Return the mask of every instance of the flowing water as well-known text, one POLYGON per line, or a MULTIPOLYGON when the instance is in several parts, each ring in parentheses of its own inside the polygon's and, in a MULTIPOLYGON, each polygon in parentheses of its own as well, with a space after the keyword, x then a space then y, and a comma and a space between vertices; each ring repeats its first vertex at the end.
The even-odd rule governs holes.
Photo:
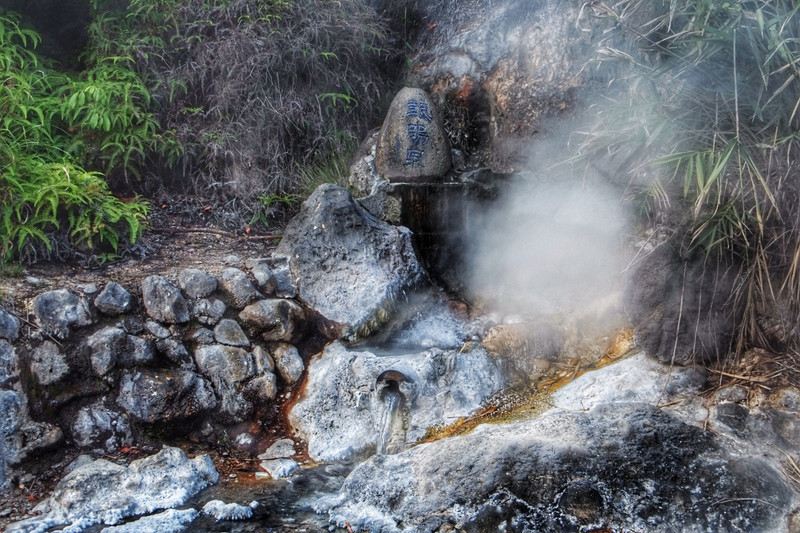
POLYGON ((386 455, 394 432, 394 428, 402 398, 399 391, 393 390, 388 386, 385 390, 383 400, 383 411, 379 428, 380 432, 376 452, 379 455, 386 455))

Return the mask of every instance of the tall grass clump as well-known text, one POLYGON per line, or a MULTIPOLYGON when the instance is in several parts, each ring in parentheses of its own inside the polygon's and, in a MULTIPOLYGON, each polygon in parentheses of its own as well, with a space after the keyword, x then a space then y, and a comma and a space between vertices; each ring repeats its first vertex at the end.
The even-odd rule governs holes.
POLYGON ((770 344, 764 333, 765 317, 781 316, 785 339, 797 349, 800 306, 800 135, 800 4, 792 0, 617 0, 593 5, 599 15, 614 23, 618 31, 609 33, 596 63, 609 74, 610 100, 595 107, 600 122, 583 136, 582 155, 625 178, 649 215, 672 211, 683 215, 678 227, 690 249, 703 254, 708 261, 725 256, 740 265, 739 280, 729 304, 742 312, 737 348, 770 344))
POLYGON ((107 146, 110 134, 120 135, 120 143, 127 143, 132 137, 120 121, 136 122, 137 111, 119 109, 124 100, 101 102, 108 97, 107 88, 89 86, 82 80, 53 70, 34 52, 41 39, 35 31, 21 27, 16 15, 0 15, 0 263, 16 258, 31 261, 56 255, 64 258, 79 251, 84 255, 115 253, 123 240, 134 241, 140 236, 147 212, 146 205, 138 202, 123 202, 112 195, 100 171, 114 168, 114 161, 101 162, 94 159, 113 156, 119 149, 107 146), (75 147, 80 144, 92 147, 94 157, 88 158, 75 147), (93 109, 88 115, 83 112, 84 107, 93 109), (64 244, 54 251, 54 242, 64 244))
POLYGON ((140 0, 131 0, 121 12, 116 1, 94 0, 96 15, 89 29, 93 55, 131 58, 152 97, 151 105, 162 128, 179 149, 174 152, 176 166, 172 172, 155 172, 144 185, 159 186, 163 183, 210 199, 225 200, 232 198, 256 203, 261 196, 294 194, 304 179, 302 168, 319 164, 349 145, 379 121, 388 83, 383 67, 387 52, 387 29, 375 10, 359 0, 140 0))

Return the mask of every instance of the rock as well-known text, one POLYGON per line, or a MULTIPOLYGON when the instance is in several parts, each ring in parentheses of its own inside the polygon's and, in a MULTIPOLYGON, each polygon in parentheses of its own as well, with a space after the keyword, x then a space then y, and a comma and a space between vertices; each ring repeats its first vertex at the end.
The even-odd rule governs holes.
POLYGON ((746 400, 748 392, 746 388, 740 385, 729 385, 716 391, 714 395, 714 400, 716 403, 725 402, 731 402, 738 403, 746 400))
POLYGON ((218 283, 217 278, 198 269, 189 268, 181 270, 178 276, 178 283, 180 287, 189 298, 205 298, 212 294, 217 289, 218 283))
POLYGON ((16 340, 19 335, 19 320, 13 315, 0 306, 0 339, 16 340))
POLYGON ((266 259, 266 263, 274 275, 276 283, 275 296, 279 298, 295 298, 297 294, 297 289, 294 280, 292 276, 288 258, 279 256, 266 259))
POLYGON ((164 447, 158 454, 134 461, 126 468, 103 459, 99 459, 72 471, 60 481, 50 497, 36 507, 41 515, 11 525, 6 531, 12 532, 43 531, 55 525, 70 524, 75 531, 97 524, 115 525, 127 517, 151 513, 157 510, 173 508, 182 505, 190 498, 206 487, 217 482, 219 477, 208 454, 189 459, 179 448, 164 447))
POLYGON ((736 445, 725 438, 714 438, 700 428, 688 425, 659 409, 640 404, 619 403, 601 405, 590 411, 551 410, 539 417, 519 422, 480 426, 470 434, 424 444, 397 455, 375 456, 360 465, 348 476, 338 496, 322 500, 315 506, 318 511, 329 510, 331 521, 341 526, 348 520, 353 530, 392 532, 412 530, 422 532, 450 529, 497 531, 512 523, 517 531, 582 531, 601 526, 614 531, 734 531, 743 527, 749 531, 784 531, 796 497, 779 472, 758 456, 742 456, 736 445))
POLYGON ((77 285, 77 290, 85 295, 89 295, 97 293, 99 289, 96 283, 86 283, 77 285))
POLYGON ((258 402, 268 402, 274 400, 277 394, 277 379, 274 374, 267 372, 252 379, 245 385, 245 393, 252 395, 258 402))
POLYGON ((281 299, 264 299, 249 305, 239 313, 239 319, 253 336, 257 335, 268 341, 292 341, 298 336, 305 317, 302 307, 294 301, 281 299))
POLYGON ((125 348, 118 354, 117 361, 121 366, 135 366, 150 363, 154 358, 154 354, 150 342, 140 337, 131 335, 127 335, 125 348))
POLYGON ((273 372, 275 369, 275 363, 268 351, 260 346, 255 346, 252 353, 255 365, 256 371, 259 374, 264 374, 273 372))
POLYGON ((188 322, 190 318, 186 301, 178 288, 161 276, 153 275, 145 278, 142 282, 143 303, 148 315, 159 322, 171 324, 188 322))
POLYGON ((669 244, 663 244, 645 257, 641 262, 627 285, 625 308, 634 325, 637 344, 661 361, 682 364, 715 360, 728 352, 740 312, 731 306, 730 296, 737 281, 738 268, 733 265, 718 263, 712 268, 706 263, 704 254, 700 253, 689 259, 681 258, 669 244))
MULTIPOLYGON (((236 435, 232 440, 233 445, 236 450, 251 455, 258 443, 258 437, 246 431, 236 435)), ((236 477, 236 474, 232 475, 236 477)))
POLYGON ((8 342, 4 340, 0 340, 0 387, 9 387, 12 381, 18 377, 18 359, 14 347, 8 342))
POLYGON ((555 407, 566 410, 581 410, 592 409, 604 404, 621 403, 640 403, 656 405, 668 404, 677 399, 697 395, 707 379, 707 374, 703 370, 693 367, 667 367, 641 352, 614 364, 586 374, 555 391, 551 397, 550 402, 555 407))
POLYGON ((94 304, 97 309, 104 314, 111 316, 115 316, 129 312, 132 307, 132 297, 129 291, 119 284, 115 282, 109 282, 95 299, 94 304))
POLYGON ((267 472, 268 472, 273 479, 278 479, 290 476, 299 466, 293 459, 276 459, 263 461, 259 465, 267 472))
POLYGON ((211 325, 217 324, 224 314, 228 307, 220 300, 215 298, 213 299, 203 299, 197 300, 192 303, 192 317, 202 324, 211 325))
POLYGON ((122 525, 109 527, 102 529, 100 533, 176 533, 185 530, 187 525, 196 519, 200 514, 196 509, 190 508, 181 510, 171 509, 135 520, 122 525))
POLYGON ((183 343, 175 339, 164 339, 156 342, 156 350, 168 359, 168 360, 184 369, 193 370, 195 367, 194 361, 183 343))
POLYGON ((124 366, 132 366, 150 363, 155 357, 150 343, 144 339, 136 336, 126 334, 123 330, 115 327, 105 327, 89 337, 86 342, 89 351, 92 368, 97 376, 104 377, 117 365, 124 366))
POLYGON ((471 1, 467 4, 458 0, 435 0, 417 4, 419 20, 436 21, 435 28, 422 31, 409 61, 413 66, 407 83, 429 90, 435 102, 446 102, 446 120, 456 125, 458 148, 471 152, 486 152, 485 157, 497 170, 510 171, 509 156, 514 153, 528 155, 531 136, 548 128, 548 120, 573 107, 578 89, 585 84, 590 73, 585 67, 589 42, 603 35, 601 18, 592 16, 588 6, 581 8, 571 2, 514 0, 493 4, 471 1))
POLYGON ((251 302, 264 297, 252 284, 246 273, 236 268, 227 268, 222 271, 220 278, 221 287, 230 300, 230 303, 234 308, 241 309, 251 302))
POLYGON ((218 404, 211 384, 198 374, 184 370, 145 370, 125 373, 120 382, 119 393, 116 401, 128 414, 145 423, 166 422, 192 417, 212 409, 218 404))
POLYGON ((111 453, 117 451, 125 444, 130 444, 132 440, 131 429, 125 416, 118 412, 107 408, 101 402, 84 407, 79 410, 72 425, 72 437, 76 445, 81 448, 89 448, 96 449, 111 453))
POLYGON ((46 292, 39 295, 33 301, 34 312, 38 323, 44 331, 61 339, 67 338, 70 332, 70 328, 90 325, 92 321, 91 315, 87 301, 66 289, 59 289, 46 292))
POLYGON ((348 337, 360 337, 374 331, 386 319, 394 301, 402 296, 403 292, 421 283, 426 276, 415 255, 410 233, 407 229, 392 226, 377 219, 364 210, 345 189, 331 184, 326 184, 319 187, 303 204, 298 215, 288 225, 275 254, 288 258, 293 276, 299 287, 299 296, 311 307, 329 319, 349 326, 348 337))
POLYGON ((402 225, 403 211, 404 213, 402 195, 390 194, 390 188, 388 180, 385 180, 376 184, 369 195, 358 199, 358 203, 369 213, 379 219, 394 225, 402 225))
POLYGON ((157 322, 153 320, 147 320, 145 323, 145 329, 151 334, 155 337, 159 339, 165 339, 170 337, 170 331, 166 328, 157 322))
POLYGON ((90 358, 92 369, 97 376, 104 377, 116 366, 117 355, 125 346, 127 342, 127 334, 121 329, 114 327, 106 327, 96 332, 86 340, 86 344, 90 353, 90 358))
MULTIPOLYGON (((134 335, 140 335, 145 330, 143 317, 139 316, 129 315, 121 318, 116 325, 117 327, 123 329, 127 333, 134 335)), ((153 321, 147 321, 155 324, 153 321)))
POLYGON ((250 270, 258 285, 266 294, 273 294, 277 287, 277 277, 270 267, 268 259, 260 258, 262 259, 250 259, 246 261, 246 265, 250 270))
POLYGON ((272 354, 277 370, 281 377, 288 385, 292 385, 300 379, 305 368, 304 363, 296 347, 287 343, 277 343, 271 347, 272 354))
POLYGON ((439 181, 451 169, 451 159, 450 146, 446 136, 438 109, 424 90, 406 87, 400 90, 391 103, 378 138, 375 158, 378 171, 388 180, 396 182, 424 182, 439 181))
POLYGON ((258 506, 257 502, 252 502, 250 506, 246 506, 235 503, 226 503, 220 500, 211 500, 204 505, 202 509, 203 513, 213 516, 217 521, 226 520, 243 520, 251 518, 253 514, 253 509, 258 506))
POLYGON ((243 421, 252 410, 253 406, 242 394, 242 384, 256 374, 251 354, 240 348, 221 345, 209 345, 196 348, 194 355, 198 369, 211 380, 220 400, 220 410, 231 419, 235 421, 243 421))
POLYGON ((377 140, 380 131, 376 130, 369 134, 361 143, 350 167, 350 173, 348 177, 348 184, 350 189, 356 197, 363 197, 372 193, 377 184, 388 181, 377 169, 375 160, 377 140))
POLYGON ((56 444, 64 437, 59 427, 46 423, 33 421, 29 416, 25 396, 16 391, 6 390, 0 390, 0 421, 0 489, 5 486, 8 474, 7 466, 22 462, 31 455, 56 444))
POLYGON ((33 374, 40 385, 50 385, 56 383, 69 373, 70 369, 65 356, 60 350, 58 345, 50 341, 44 341, 41 345, 34 350, 32 355, 30 367, 33 374))
POLYGON ((429 428, 450 423, 475 411, 493 394, 502 389, 505 381, 498 365, 480 345, 474 344, 459 350, 444 351, 435 349, 405 356, 377 356, 368 352, 349 351, 339 341, 326 346, 321 356, 309 363, 307 382, 303 392, 289 413, 289 421, 298 436, 307 442, 309 456, 316 461, 330 461, 344 459, 376 445, 381 431, 384 388, 393 388, 401 395, 400 418, 405 420, 400 440, 410 444, 422 439, 429 428), (397 376, 378 381, 391 370, 397 376))
POLYGON ((514 374, 515 380, 523 383, 536 378, 541 372, 542 368, 546 366, 551 362, 557 362, 564 343, 564 336, 561 330, 545 322, 535 323, 522 322, 510 324, 501 324, 491 327, 485 336, 481 344, 491 353, 503 359, 508 364, 510 373, 514 374))
POLYGON ((17 392, 5 390, 0 390, 0 411, 3 415, 0 419, 0 490, 6 489, 8 480, 7 475, 7 469, 8 465, 17 461, 20 447, 19 438, 19 430, 23 421, 23 411, 22 400, 17 392))
POLYGON ((214 330, 214 336, 217 342, 223 344, 231 346, 250 347, 250 342, 246 335, 237 322, 231 319, 222 319, 214 330))
POLYGON ((214 342, 214 336, 212 331, 206 328, 201 327, 191 331, 187 334, 186 340, 202 345, 213 344, 214 342))
POLYGON ((288 458, 294 456, 296 452, 294 446, 294 442, 290 439, 278 439, 263 453, 257 456, 261 460, 267 460, 283 458, 288 458))

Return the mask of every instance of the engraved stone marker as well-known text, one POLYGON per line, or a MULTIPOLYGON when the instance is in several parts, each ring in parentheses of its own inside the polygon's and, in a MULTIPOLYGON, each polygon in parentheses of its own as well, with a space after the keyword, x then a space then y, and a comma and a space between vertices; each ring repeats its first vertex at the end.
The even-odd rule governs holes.
POLYGON ((426 182, 437 181, 447 173, 451 166, 450 148, 438 112, 426 92, 421 89, 404 88, 395 97, 390 107, 377 140, 376 157, 377 168, 384 177, 394 182, 426 182))

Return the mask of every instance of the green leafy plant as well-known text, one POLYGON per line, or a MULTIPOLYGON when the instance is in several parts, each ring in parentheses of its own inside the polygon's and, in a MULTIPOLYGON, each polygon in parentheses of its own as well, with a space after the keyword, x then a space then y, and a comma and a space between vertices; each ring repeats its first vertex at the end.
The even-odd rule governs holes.
POLYGON ((735 259, 741 266, 739 286, 730 304, 743 310, 744 319, 738 340, 739 348, 767 343, 755 321, 759 315, 788 307, 796 328, 800 302, 800 183, 796 162, 800 143, 797 132, 800 128, 800 4, 790 0, 717 1, 703 0, 680 0, 649 2, 642 0, 620 0, 602 4, 603 15, 611 19, 622 34, 611 32, 595 64, 610 80, 610 105, 598 106, 598 125, 586 134, 581 155, 612 174, 626 176, 631 190, 640 192, 649 205, 648 213, 686 205, 683 227, 690 248, 703 251, 706 258, 723 256, 735 259))
MULTIPOLYGON (((34 32, 20 27, 18 17, 2 15, 0 19, 0 79, 4 80, 0 92, 0 110, 3 114, 0 130, 0 262, 6 262, 15 257, 38 257, 36 251, 38 244, 51 251, 53 234, 64 232, 72 246, 87 249, 105 245, 116 251, 123 236, 133 242, 140 236, 147 212, 147 205, 136 201, 129 203, 122 202, 112 195, 100 173, 86 170, 70 152, 77 141, 75 134, 80 120, 89 120, 87 126, 102 130, 106 127, 105 117, 95 114, 90 119, 67 112, 64 102, 66 93, 75 89, 75 80, 52 70, 36 55, 34 48, 40 40, 34 32)), ((76 108, 84 102, 106 98, 96 89, 74 94, 76 108)))

